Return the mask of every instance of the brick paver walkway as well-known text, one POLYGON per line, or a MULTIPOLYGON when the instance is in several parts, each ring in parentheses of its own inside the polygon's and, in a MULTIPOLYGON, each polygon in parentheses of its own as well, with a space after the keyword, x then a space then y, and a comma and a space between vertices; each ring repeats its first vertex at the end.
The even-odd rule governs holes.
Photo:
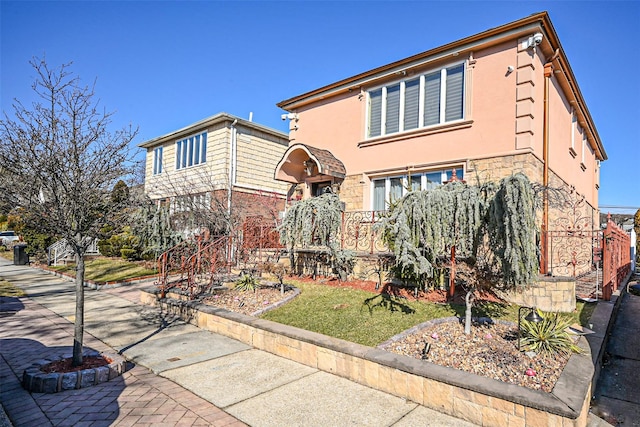
MULTIPOLYGON (((70 352, 73 341, 73 324, 65 319, 27 298, 0 298, 0 401, 15 427, 28 426, 146 426, 223 426, 236 427, 246 425, 222 410, 168 379, 157 376, 142 366, 135 366, 120 377, 92 387, 51 394, 29 393, 22 389, 20 381, 23 370, 39 359, 70 352)), ((84 343, 86 349, 113 352, 108 346, 85 332, 84 343)))

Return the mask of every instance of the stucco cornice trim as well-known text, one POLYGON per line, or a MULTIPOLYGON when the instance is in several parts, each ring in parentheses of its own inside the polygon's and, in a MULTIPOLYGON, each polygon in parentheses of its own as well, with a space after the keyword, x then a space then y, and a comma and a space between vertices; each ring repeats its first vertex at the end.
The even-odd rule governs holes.
POLYGON ((382 144, 391 143, 405 140, 409 140, 419 136, 429 135, 462 129, 471 127, 473 123, 473 120, 465 120, 427 128, 421 128, 407 132, 405 132, 398 134, 393 134, 378 138, 358 142, 357 146, 360 148, 364 148, 382 144))

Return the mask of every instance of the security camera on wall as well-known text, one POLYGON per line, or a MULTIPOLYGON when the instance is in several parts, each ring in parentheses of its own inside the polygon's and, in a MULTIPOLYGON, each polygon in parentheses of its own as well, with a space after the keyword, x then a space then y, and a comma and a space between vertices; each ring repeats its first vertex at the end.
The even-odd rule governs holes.
POLYGON ((543 36, 541 33, 535 33, 533 37, 533 43, 531 43, 535 46, 539 45, 542 42, 543 36))
POLYGON ((525 49, 534 48, 534 50, 536 46, 540 45, 543 39, 543 34, 541 33, 536 33, 527 39, 525 39, 522 43, 522 48, 525 49))

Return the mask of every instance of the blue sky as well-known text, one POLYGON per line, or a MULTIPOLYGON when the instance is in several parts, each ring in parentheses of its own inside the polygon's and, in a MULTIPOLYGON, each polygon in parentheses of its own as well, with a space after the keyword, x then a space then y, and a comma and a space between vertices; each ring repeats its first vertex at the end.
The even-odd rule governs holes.
MULTIPOLYGON (((28 62, 34 56, 45 57, 51 67, 73 61, 72 71, 88 84, 96 79, 96 94, 107 111, 115 111, 113 128, 131 124, 140 128, 136 144, 164 134, 223 111, 247 119, 252 111, 254 121, 286 132, 287 128, 275 103, 347 77, 539 12, 548 10, 609 157, 602 165, 600 205, 640 208, 640 85, 635 75, 640 67, 638 47, 640 40, 640 1, 463 1, 419 2, 385 1, 332 2, 324 1, 249 2, 195 1, 0 1, 0 83, 2 111, 10 112, 14 97, 28 104, 34 99, 31 87, 35 74, 28 62), (625 70, 633 76, 625 79, 625 70)), ((603 208, 604 212, 621 213, 620 209, 603 208)))

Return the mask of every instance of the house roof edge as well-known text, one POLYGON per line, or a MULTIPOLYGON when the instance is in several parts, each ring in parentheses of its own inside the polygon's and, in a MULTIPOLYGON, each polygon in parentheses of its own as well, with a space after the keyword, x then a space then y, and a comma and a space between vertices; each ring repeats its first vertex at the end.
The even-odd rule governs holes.
POLYGON ((225 112, 221 112, 214 115, 188 125, 176 130, 155 138, 150 139, 139 144, 138 147, 143 148, 149 148, 163 143, 189 131, 189 130, 202 127, 224 122, 232 122, 236 120, 240 124, 246 127, 253 128, 273 135, 284 139, 288 141, 288 134, 261 124, 241 118, 225 112))

